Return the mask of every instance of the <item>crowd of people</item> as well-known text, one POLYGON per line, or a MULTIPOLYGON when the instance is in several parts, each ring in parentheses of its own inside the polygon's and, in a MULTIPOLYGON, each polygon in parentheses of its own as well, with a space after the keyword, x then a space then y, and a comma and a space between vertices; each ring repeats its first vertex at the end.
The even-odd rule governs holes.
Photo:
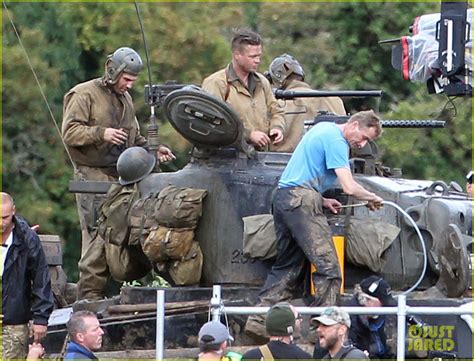
MULTIPOLYGON (((277 257, 259 295, 259 305, 270 306, 267 316, 249 316, 246 326, 247 333, 268 337, 269 342, 243 354, 242 359, 343 359, 392 358, 392 354, 386 342, 384 317, 350 316, 338 306, 341 272, 323 207, 337 214, 341 205, 336 199, 323 198, 322 194, 338 180, 345 194, 367 202, 370 211, 380 208, 384 200, 357 183, 352 176, 349 164, 349 147, 361 148, 381 135, 380 119, 372 110, 355 113, 345 124, 319 123, 305 134, 303 120, 313 118, 318 110, 341 115, 347 114, 340 98, 306 98, 282 102, 276 101, 272 88, 288 90, 309 90, 303 68, 295 58, 286 53, 273 60, 265 76, 256 71, 262 59, 263 45, 261 36, 250 29, 237 29, 231 41, 232 58, 227 66, 204 79, 202 89, 230 105, 238 114, 243 125, 245 140, 258 150, 288 152, 292 155, 280 179, 273 200, 273 212, 277 241, 277 257), (320 316, 312 318, 311 323, 318 335, 318 341, 312 356, 295 345, 295 337, 301 326, 302 318, 288 301, 303 293, 304 280, 308 278, 309 264, 316 265, 316 272, 310 273, 317 294, 310 305, 327 307, 320 316)), ((129 92, 142 69, 142 61, 136 50, 123 46, 106 58, 104 76, 74 86, 64 97, 62 135, 74 163, 75 179, 117 182, 117 160, 124 151, 133 146, 148 147, 146 138, 142 136, 129 92)), ((2 334, 3 357, 7 359, 37 359, 45 353, 41 345, 54 304, 48 268, 38 235, 16 212, 13 198, 7 193, 2 193, 2 334), (32 343, 28 346, 30 331, 33 336, 32 343)), ((104 297, 104 289, 109 275, 105 254, 105 243, 92 226, 97 205, 104 199, 99 195, 77 194, 77 205, 82 232, 82 248, 79 269, 78 299, 96 300, 104 297)), ((95 313, 80 311, 72 314, 67 326, 70 339, 64 359, 97 359, 93 352, 101 348, 103 332, 95 313)), ((355 290, 351 306, 391 306, 394 302, 388 285, 381 277, 373 276, 361 281, 355 290)), ((221 359, 231 338, 228 328, 218 322, 208 322, 199 331, 200 359, 221 359)), ((176 158, 171 150, 162 144, 154 156, 159 163, 176 158)), ((472 172, 467 175, 467 190, 471 195, 472 172)))

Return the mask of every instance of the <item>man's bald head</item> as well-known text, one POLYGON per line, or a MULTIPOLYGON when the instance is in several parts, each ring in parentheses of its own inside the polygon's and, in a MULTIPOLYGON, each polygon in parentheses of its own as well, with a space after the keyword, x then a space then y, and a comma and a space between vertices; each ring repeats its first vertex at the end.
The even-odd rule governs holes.
POLYGON ((12 197, 7 193, 3 192, 0 193, 1 195, 2 203, 2 207, 3 209, 3 205, 10 205, 14 207, 14 201, 12 197))
POLYGON ((1 229, 2 237, 2 245, 6 240, 6 239, 13 230, 13 218, 15 214, 15 207, 13 199, 8 193, 2 192, 1 191, 2 206, 1 204, 2 225, 1 229))

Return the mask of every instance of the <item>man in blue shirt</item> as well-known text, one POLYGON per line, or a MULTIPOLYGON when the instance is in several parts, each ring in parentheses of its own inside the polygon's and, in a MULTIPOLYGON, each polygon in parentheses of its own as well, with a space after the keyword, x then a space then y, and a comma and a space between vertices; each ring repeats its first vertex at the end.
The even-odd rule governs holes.
POLYGON ((69 360, 79 359, 84 360, 97 360, 97 357, 93 353, 93 351, 98 351, 102 345, 102 337, 104 333, 95 314, 89 311, 85 310, 74 312, 67 324, 68 333, 71 340, 67 347, 64 359, 69 360))
MULTIPOLYGON (((323 211, 324 206, 335 214, 341 205, 337 200, 324 198, 322 194, 331 187, 337 179, 345 194, 367 202, 368 207, 373 210, 381 206, 383 200, 375 194, 366 190, 352 178, 349 162, 349 147, 361 148, 381 134, 380 120, 373 111, 364 111, 354 114, 345 124, 337 124, 329 122, 323 122, 316 125, 306 134, 296 148, 281 177, 273 201, 273 211, 277 243, 277 258, 259 296, 262 304, 271 304, 293 298, 295 294, 300 291, 312 263, 316 266, 316 271, 312 275, 315 291, 313 306, 325 306, 336 305, 341 283, 341 275, 329 225, 323 211)), ((247 332, 254 333, 252 323, 258 317, 250 317, 247 326, 247 332)))

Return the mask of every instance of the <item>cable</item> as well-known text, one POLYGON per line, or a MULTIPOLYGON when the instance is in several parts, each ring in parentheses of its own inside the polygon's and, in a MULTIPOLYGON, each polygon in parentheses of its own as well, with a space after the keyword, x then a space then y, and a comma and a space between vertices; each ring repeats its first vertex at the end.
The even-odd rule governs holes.
POLYGON ((413 226, 419 238, 422 247, 423 253, 423 269, 421 275, 412 287, 402 293, 402 295, 406 295, 416 289, 423 279, 426 273, 427 267, 427 252, 425 242, 419 228, 411 216, 407 213, 399 206, 393 202, 389 201, 384 201, 383 204, 394 208, 404 215, 413 226))
POLYGON ((29 67, 35 79, 42 97, 47 107, 54 124, 55 128, 57 131, 71 163, 75 171, 77 170, 69 151, 65 143, 60 129, 55 118, 51 108, 44 92, 42 88, 36 73, 33 67, 29 56, 19 34, 11 16, 10 12, 7 7, 6 2, 3 0, 3 4, 12 27, 17 38, 18 38, 19 44, 26 57, 29 67))

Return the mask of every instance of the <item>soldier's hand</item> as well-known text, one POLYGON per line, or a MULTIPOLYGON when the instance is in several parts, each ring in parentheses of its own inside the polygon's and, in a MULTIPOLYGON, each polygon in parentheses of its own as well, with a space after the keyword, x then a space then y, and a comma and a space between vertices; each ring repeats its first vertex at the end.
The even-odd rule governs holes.
POLYGON ((272 144, 276 144, 280 143, 284 139, 282 130, 277 128, 273 128, 275 129, 271 129, 269 133, 270 136, 273 140, 272 144))
POLYGON ((109 143, 120 145, 124 144, 127 140, 128 136, 126 132, 122 129, 108 128, 107 127, 104 133, 104 140, 109 143))
POLYGON ((165 146, 161 145, 158 149, 157 154, 158 160, 163 163, 164 162, 170 161, 174 159, 176 159, 176 157, 172 152, 170 149, 165 146))
POLYGON ((335 199, 329 199, 323 198, 323 205, 324 207, 329 209, 332 213, 336 214, 338 213, 338 209, 340 208, 342 204, 338 201, 335 199))
POLYGON ((372 211, 380 209, 383 205, 383 199, 374 194, 372 199, 368 200, 367 207, 372 211))
POLYGON ((32 327, 32 331, 33 335, 34 343, 40 343, 41 339, 46 335, 47 330, 47 326, 45 325, 41 325, 33 324, 32 327))
POLYGON ((259 131, 251 131, 250 135, 250 139, 251 143, 260 147, 264 147, 270 143, 270 138, 266 133, 259 131))

